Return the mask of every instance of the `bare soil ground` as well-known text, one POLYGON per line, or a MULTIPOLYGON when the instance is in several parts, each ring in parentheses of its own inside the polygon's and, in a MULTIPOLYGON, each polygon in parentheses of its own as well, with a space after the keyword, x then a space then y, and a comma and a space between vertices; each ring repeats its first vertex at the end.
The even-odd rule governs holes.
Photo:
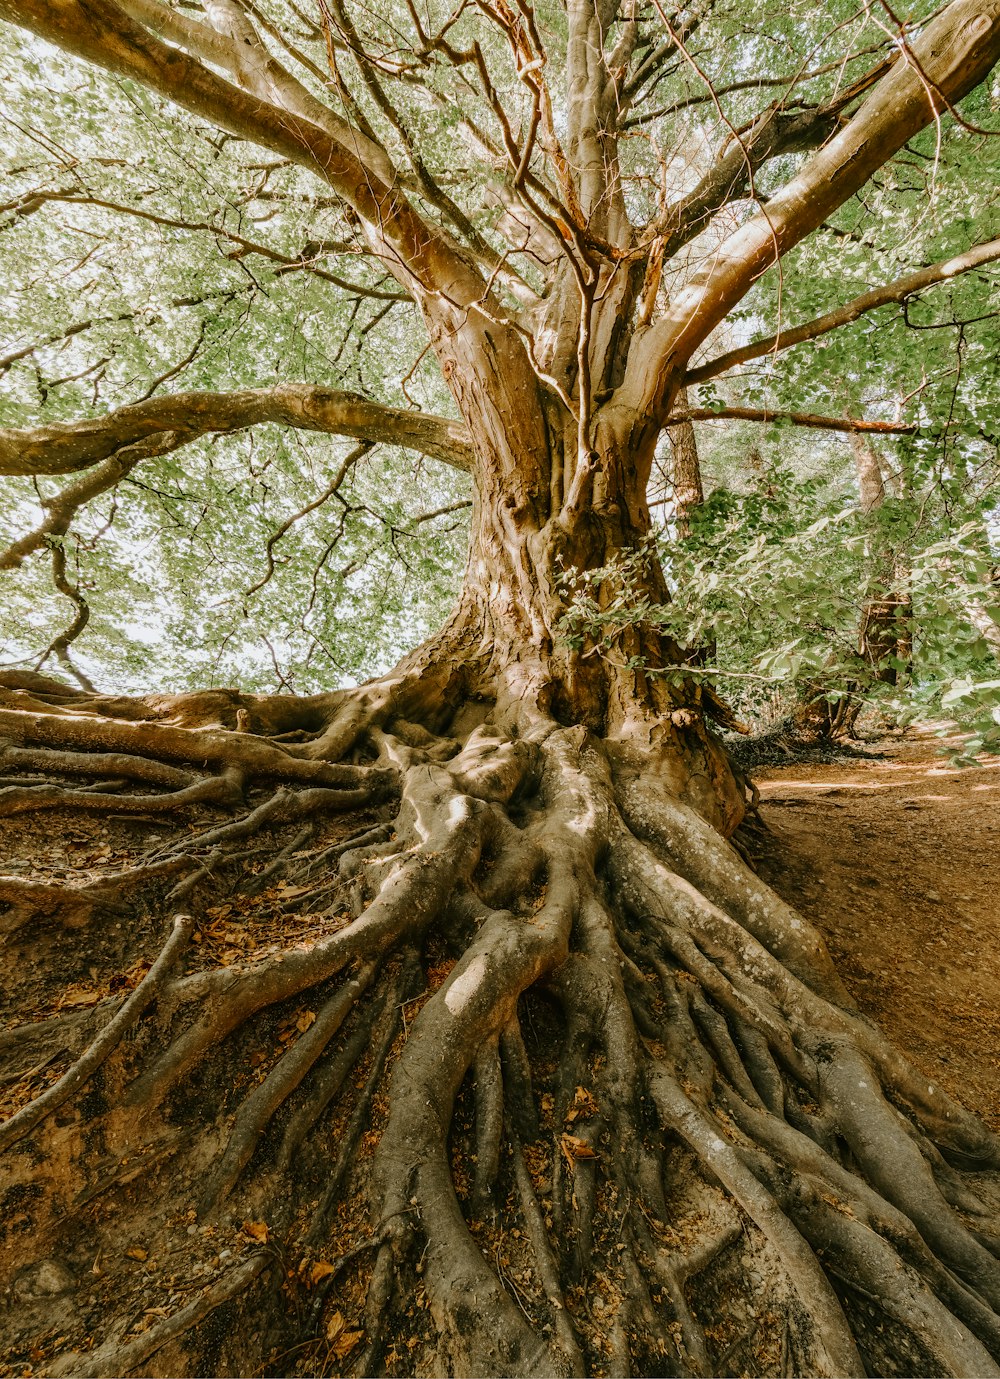
POLYGON ((824 933, 841 974, 864 1012, 877 1021, 920 1069, 992 1125, 1000 1130, 1000 760, 983 757, 978 767, 953 768, 939 752, 944 743, 930 726, 870 746, 875 759, 847 759, 832 765, 804 764, 762 769, 753 776, 761 795, 761 815, 771 834, 755 861, 762 876, 789 902, 806 914, 824 933))

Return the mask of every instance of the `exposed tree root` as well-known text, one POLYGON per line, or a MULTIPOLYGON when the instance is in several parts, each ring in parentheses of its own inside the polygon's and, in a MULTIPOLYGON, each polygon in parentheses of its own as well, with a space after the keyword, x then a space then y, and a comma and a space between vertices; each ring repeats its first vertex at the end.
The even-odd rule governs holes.
MULTIPOLYGON (((5 1363, 53 1374, 276 1372, 550 1374, 622 1373, 1000 1374, 1000 1148, 990 1133, 905 1061, 854 1007, 815 932, 766 888, 722 837, 681 798, 675 777, 629 743, 562 726, 509 694, 464 718, 420 714, 416 688, 403 676, 382 687, 302 705, 303 743, 222 730, 172 701, 186 727, 148 720, 151 709, 27 684, 7 691, 31 704, 0 710, 12 780, 0 793, 1 809, 112 810, 124 821, 185 805, 199 816, 182 836, 85 884, 0 880, 5 924, 38 991, 28 935, 39 942, 56 1009, 45 1020, 28 1004, 3 1040, 20 1068, 1 1130, 5 1262, 17 1300, 5 1363), (190 910, 123 1005, 108 982, 154 944, 163 913, 190 910), (94 973, 94 1014, 59 1008, 59 961, 79 965, 84 946, 94 973), (112 775, 159 795, 66 788, 58 779, 112 775), (281 782, 276 793, 245 795, 251 781, 281 782), (264 1280, 270 1261, 281 1262, 281 1290, 264 1280), (353 765, 324 761, 322 751, 355 753, 353 765), (377 808, 344 826, 339 812, 377 808)), ((275 737, 300 732, 287 703, 268 718, 275 737)))
POLYGON ((0 1125, 0 1153, 34 1130, 44 1118, 56 1110, 85 1085, 162 991, 171 971, 194 928, 194 919, 187 914, 175 917, 170 935, 161 952, 143 980, 125 1003, 77 1062, 42 1094, 0 1125))

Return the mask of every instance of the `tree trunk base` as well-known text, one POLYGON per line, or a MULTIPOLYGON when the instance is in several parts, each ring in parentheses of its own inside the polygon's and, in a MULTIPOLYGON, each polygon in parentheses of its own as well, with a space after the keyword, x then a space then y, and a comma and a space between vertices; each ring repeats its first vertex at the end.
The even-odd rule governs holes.
POLYGON ((462 699, 449 669, 298 703, 213 696, 153 701, 106 700, 35 682, 2 691, 0 821, 12 869, 0 882, 7 953, 6 1118, 0 1129, 6 1367, 14 1374, 997 1374, 1000 1354, 1000 1150, 993 1135, 905 1062, 853 1005, 814 930, 780 901, 690 802, 718 798, 719 756, 696 723, 601 738, 503 690, 495 703, 462 699))

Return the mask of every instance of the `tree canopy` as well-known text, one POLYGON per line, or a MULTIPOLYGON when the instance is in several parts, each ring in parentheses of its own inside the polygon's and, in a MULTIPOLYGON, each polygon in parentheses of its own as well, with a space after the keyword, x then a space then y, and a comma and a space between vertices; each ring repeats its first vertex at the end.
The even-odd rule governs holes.
MULTIPOLYGON (((613 317, 626 278, 646 320, 670 320, 670 300, 718 251, 856 111, 908 31, 886 9, 753 12, 736 3, 660 13, 655 5, 600 14, 607 70, 586 68, 582 19, 572 7, 322 8, 314 13, 224 5, 180 16, 152 3, 124 11, 19 5, 13 17, 107 72, 7 28, 4 53, 10 118, 3 242, 7 310, 3 407, 5 490, 5 660, 42 665, 68 638, 90 677, 135 689, 226 682, 318 689, 384 667, 442 620, 456 595, 465 551, 470 481, 445 464, 463 455, 458 425, 436 442, 434 416, 459 418, 427 336, 410 270, 374 246, 353 186, 322 164, 324 141, 347 138, 362 175, 381 177, 533 346, 538 371, 573 403, 578 277, 594 274, 613 317), (598 130, 615 161, 618 228, 583 204, 568 144, 585 139, 578 111, 596 106, 599 81, 614 87, 615 118, 598 130), (291 149, 274 110, 288 107, 303 123, 303 146, 291 149), (105 419, 77 444, 44 428, 105 419), (373 443, 360 452, 319 430, 373 443)), ((771 269, 748 271, 742 298, 693 357, 691 402, 707 417, 740 407, 917 430, 907 443, 949 505, 991 494, 996 459, 993 288, 998 229, 989 82, 898 150, 771 269)), ((835 467, 846 452, 809 432, 817 467, 835 467)), ((736 425, 729 448, 755 442, 736 425)))

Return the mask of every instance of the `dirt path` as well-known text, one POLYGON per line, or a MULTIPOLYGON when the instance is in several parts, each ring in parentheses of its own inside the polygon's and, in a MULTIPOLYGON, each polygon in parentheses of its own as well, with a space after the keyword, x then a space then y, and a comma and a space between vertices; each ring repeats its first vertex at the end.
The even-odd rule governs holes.
POLYGON ((877 1020, 917 1066, 1000 1130, 1000 761, 994 759, 974 768, 953 769, 939 753, 941 742, 929 728, 877 745, 878 759, 762 770, 754 777, 761 794, 761 813, 773 836, 758 864, 761 875, 823 931, 844 979, 863 1010, 877 1020))

